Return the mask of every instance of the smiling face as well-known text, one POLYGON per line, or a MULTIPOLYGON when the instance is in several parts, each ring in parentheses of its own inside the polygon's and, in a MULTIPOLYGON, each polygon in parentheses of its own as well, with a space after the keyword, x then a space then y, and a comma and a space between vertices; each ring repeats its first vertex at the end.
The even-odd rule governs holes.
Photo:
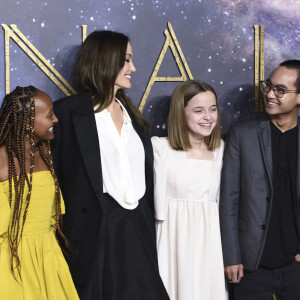
POLYGON ((53 129, 53 125, 59 121, 53 112, 53 106, 51 98, 47 94, 39 90, 34 93, 35 107, 35 113, 34 130, 36 143, 42 140, 48 141, 54 139, 53 129))
POLYGON ((123 68, 120 71, 116 79, 114 87, 114 92, 116 95, 117 90, 125 88, 131 88, 131 74, 136 71, 136 69, 134 65, 132 60, 133 56, 131 44, 128 42, 127 46, 126 53, 124 60, 125 60, 123 68))
POLYGON ((217 123, 218 117, 216 98, 214 94, 210 91, 207 91, 199 93, 189 100, 187 104, 184 109, 188 131, 190 138, 197 139, 202 139, 210 135, 215 127, 217 123))
MULTIPOLYGON (((272 116, 285 116, 293 118, 297 118, 298 112, 298 104, 300 104, 300 94, 296 93, 285 93, 282 98, 278 98, 271 89, 268 93, 264 93, 264 97, 265 107, 267 113, 272 116)), ((296 70, 280 66, 274 70, 268 80, 273 86, 286 90, 296 90, 295 83, 298 74, 296 70)))

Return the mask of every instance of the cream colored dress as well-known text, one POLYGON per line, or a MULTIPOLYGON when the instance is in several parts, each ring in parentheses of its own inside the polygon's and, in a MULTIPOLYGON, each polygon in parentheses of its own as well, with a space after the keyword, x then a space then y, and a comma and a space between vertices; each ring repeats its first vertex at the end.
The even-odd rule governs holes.
POLYGON ((193 159, 187 159, 185 151, 175 151, 169 145, 167 138, 152 137, 152 141, 154 152, 154 171, 155 185, 154 194, 157 225, 157 241, 159 268, 161 276, 168 292, 171 300, 227 300, 224 273, 219 222, 218 204, 223 151, 225 144, 222 140, 221 148, 214 150, 214 161, 193 159))

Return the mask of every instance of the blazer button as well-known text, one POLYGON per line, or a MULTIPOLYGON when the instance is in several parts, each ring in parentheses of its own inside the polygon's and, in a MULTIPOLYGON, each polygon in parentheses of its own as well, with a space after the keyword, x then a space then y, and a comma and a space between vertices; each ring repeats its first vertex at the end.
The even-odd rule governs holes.
POLYGON ((266 229, 266 225, 264 223, 262 226, 261 224, 261 229, 264 230, 266 229))
POLYGON ((82 208, 81 210, 84 214, 85 212, 86 214, 87 210, 86 208, 82 208))
POLYGON ((271 200, 269 196, 266 197, 267 202, 271 202, 269 201, 271 200))

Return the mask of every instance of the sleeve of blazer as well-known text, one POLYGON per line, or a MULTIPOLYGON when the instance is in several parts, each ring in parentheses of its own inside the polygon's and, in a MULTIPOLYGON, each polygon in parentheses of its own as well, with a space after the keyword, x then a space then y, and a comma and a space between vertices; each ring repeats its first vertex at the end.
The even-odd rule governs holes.
POLYGON ((221 187, 219 211, 220 211, 220 224, 222 243, 224 266, 236 265, 242 263, 241 258, 238 231, 239 202, 240 198, 240 160, 241 156, 240 151, 238 133, 238 128, 234 124, 227 136, 225 150, 224 149, 223 165, 221 181, 221 187))

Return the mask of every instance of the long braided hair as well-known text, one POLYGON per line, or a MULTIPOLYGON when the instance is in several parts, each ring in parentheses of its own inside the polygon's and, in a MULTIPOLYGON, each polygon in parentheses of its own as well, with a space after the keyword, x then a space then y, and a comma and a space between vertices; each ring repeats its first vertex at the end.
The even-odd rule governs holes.
POLYGON ((32 180, 35 161, 35 155, 38 150, 41 157, 51 172, 55 186, 55 225, 54 230, 58 232, 68 247, 68 242, 62 231, 61 199, 59 185, 54 169, 49 141, 35 142, 34 128, 35 116, 35 102, 34 98, 35 94, 38 90, 32 86, 26 87, 18 87, 4 98, 0 111, 0 147, 4 145, 8 156, 9 198, 9 203, 11 210, 10 224, 8 230, 8 240, 11 253, 11 270, 16 280, 14 269, 17 268, 19 275, 21 266, 18 254, 18 249, 30 203, 32 188, 32 180), (28 175, 26 169, 25 144, 25 139, 29 139, 30 145, 30 166, 28 175), (26 196, 25 187, 26 183, 29 188, 26 196), (19 173, 17 171, 19 166, 19 173))

